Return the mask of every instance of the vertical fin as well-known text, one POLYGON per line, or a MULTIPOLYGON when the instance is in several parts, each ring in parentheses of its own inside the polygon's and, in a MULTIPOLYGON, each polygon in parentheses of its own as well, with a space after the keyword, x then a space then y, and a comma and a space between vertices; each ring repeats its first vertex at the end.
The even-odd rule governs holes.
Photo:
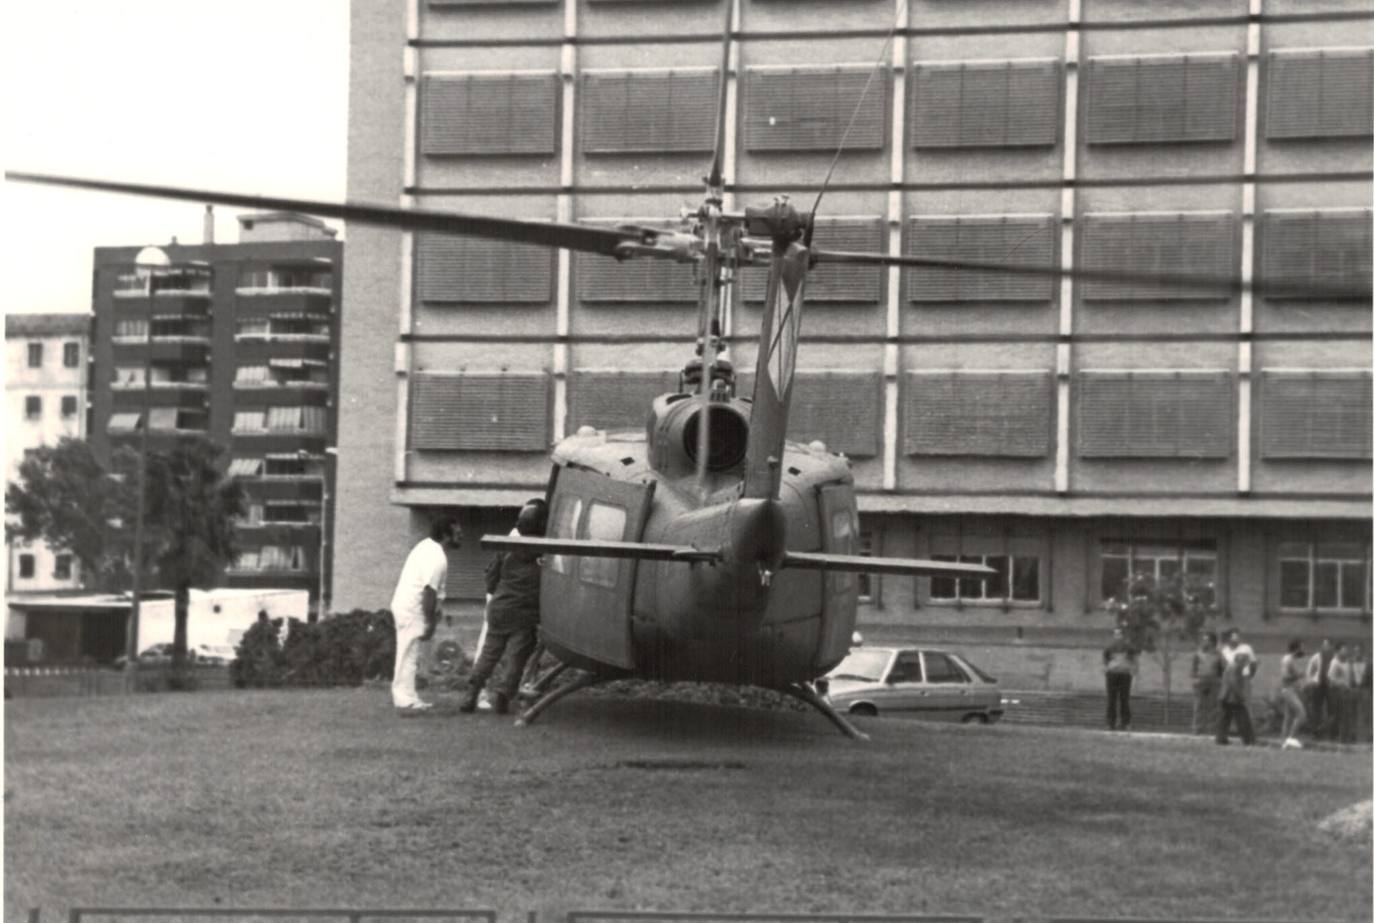
POLYGON ((780 487, 781 469, 795 368, 806 272, 809 266, 809 250, 798 241, 775 239, 760 333, 748 446, 745 463, 744 497, 777 499, 780 487))

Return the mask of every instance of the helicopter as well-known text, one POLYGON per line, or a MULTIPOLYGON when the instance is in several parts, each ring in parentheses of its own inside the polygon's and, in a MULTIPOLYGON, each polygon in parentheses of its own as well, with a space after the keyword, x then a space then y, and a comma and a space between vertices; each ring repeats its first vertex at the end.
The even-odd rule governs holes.
POLYGON ((852 739, 866 737, 819 693, 814 683, 848 654, 858 615, 857 572, 980 579, 996 575, 985 565, 858 555, 858 508, 848 461, 819 443, 801 444, 787 439, 808 273, 819 264, 842 263, 1042 275, 1235 291, 1253 287, 1247 280, 1175 276, 829 250, 812 245, 825 184, 810 211, 800 211, 784 197, 738 210, 726 209, 723 144, 731 33, 727 22, 712 155, 701 201, 667 224, 605 226, 515 219, 364 203, 331 203, 8 171, 6 180, 314 215, 409 231, 464 235, 572 250, 622 260, 659 259, 694 265, 698 287, 695 353, 684 363, 677 390, 652 399, 643 432, 579 431, 555 444, 547 494, 549 527, 544 537, 483 535, 481 545, 490 550, 528 549, 543 555, 540 636, 559 665, 539 679, 540 697, 516 719, 527 725, 560 699, 595 684, 623 678, 716 682, 769 688, 808 703, 852 739), (767 279, 750 395, 739 394, 737 373, 721 343, 721 318, 746 267, 767 268, 767 279), (559 686, 553 681, 574 667, 580 675, 559 686))

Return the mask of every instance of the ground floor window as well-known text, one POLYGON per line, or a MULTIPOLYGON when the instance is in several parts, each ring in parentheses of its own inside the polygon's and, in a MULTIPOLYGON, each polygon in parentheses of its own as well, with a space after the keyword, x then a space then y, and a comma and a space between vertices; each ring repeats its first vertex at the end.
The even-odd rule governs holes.
POLYGON ((1364 611, 1370 607, 1370 570, 1368 549, 1357 543, 1288 542, 1279 545, 1279 608, 1301 610, 1364 611))
POLYGON ((1169 581, 1181 573, 1187 575, 1197 588, 1209 587, 1215 602, 1218 568, 1218 553, 1213 541, 1190 545, 1109 540, 1103 543, 1101 551, 1101 599, 1106 600, 1118 596, 1128 579, 1146 576, 1158 583, 1169 581))
POLYGON ((1002 554, 944 554, 936 553, 931 555, 932 560, 986 565, 995 570, 997 575, 985 579, 933 577, 930 582, 930 601, 935 602, 1013 602, 1034 604, 1040 602, 1040 558, 1036 555, 1002 554))

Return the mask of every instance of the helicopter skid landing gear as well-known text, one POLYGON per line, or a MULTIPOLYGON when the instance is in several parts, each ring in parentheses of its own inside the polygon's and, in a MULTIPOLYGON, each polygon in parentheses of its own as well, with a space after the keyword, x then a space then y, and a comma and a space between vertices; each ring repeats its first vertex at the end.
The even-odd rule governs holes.
POLYGON ((835 709, 832 704, 819 694, 811 683, 791 683, 781 688, 781 691, 794 697, 814 707, 824 715, 843 733, 852 739, 867 741, 871 737, 857 728, 835 709))
MULTIPOLYGON (((609 674, 584 673, 571 681, 548 692, 517 717, 514 723, 515 727, 523 727, 533 722, 537 716, 558 700, 577 691, 613 679, 609 674)), ((551 677, 544 677, 547 679, 551 681, 551 677)))

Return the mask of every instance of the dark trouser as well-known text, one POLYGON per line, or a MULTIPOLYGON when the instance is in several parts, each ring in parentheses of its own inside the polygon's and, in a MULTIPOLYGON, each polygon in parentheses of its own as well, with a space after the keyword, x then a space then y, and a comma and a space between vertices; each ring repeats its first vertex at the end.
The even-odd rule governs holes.
POLYGON ((1114 730, 1118 725, 1118 711, 1120 716, 1120 727, 1129 728, 1131 721, 1129 698, 1133 678, 1130 673, 1106 673, 1107 704, 1106 717, 1108 727, 1114 730))
POLYGON ((1327 736, 1331 728, 1332 714, 1332 704, 1328 686, 1324 684, 1318 684, 1310 687, 1309 692, 1310 697, 1309 724, 1314 736, 1327 736))
POLYGON ((1231 724, 1235 723, 1237 730, 1243 742, 1248 745, 1255 743, 1255 736, 1248 707, 1243 703, 1235 703, 1223 701, 1220 704, 1220 716, 1217 727, 1216 739, 1218 743, 1228 743, 1231 724))
POLYGON ((518 629, 511 631, 500 631, 489 627, 481 650, 469 679, 469 691, 474 695, 484 687, 504 654, 509 653, 509 660, 498 677, 492 691, 509 699, 515 695, 526 664, 537 643, 537 628, 533 627, 518 629))
POLYGON ((1195 702, 1192 723, 1192 729, 1194 734, 1204 734, 1214 731, 1217 719, 1218 703, 1218 685, 1217 680, 1210 678, 1199 678, 1195 685, 1195 702))
POLYGON ((1332 738, 1343 743, 1353 743, 1355 739, 1355 731, 1357 702, 1355 690, 1334 685, 1330 690, 1331 708, 1333 723, 1332 738))

